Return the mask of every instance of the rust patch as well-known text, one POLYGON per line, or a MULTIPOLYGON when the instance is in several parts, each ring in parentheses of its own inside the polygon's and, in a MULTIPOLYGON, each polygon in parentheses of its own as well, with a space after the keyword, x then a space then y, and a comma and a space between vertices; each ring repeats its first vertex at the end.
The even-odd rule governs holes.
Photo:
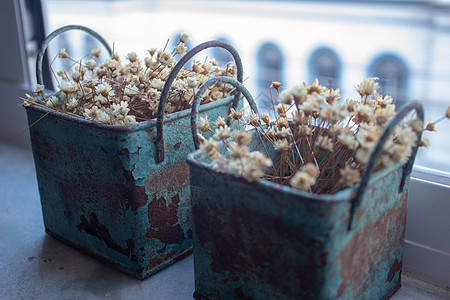
POLYGON ((127 148, 123 148, 123 149, 117 151, 118 154, 122 156, 124 156, 129 159, 129 150, 127 148))
POLYGON ((181 190, 181 189, 189 184, 189 168, 186 162, 179 162, 169 166, 161 171, 150 174, 146 182, 145 186, 149 195, 157 195, 161 193, 166 194, 181 190))
POLYGON ((346 286, 345 282, 342 282, 339 287, 338 290, 337 294, 337 298, 341 297, 344 291, 346 286))
MULTIPOLYGON (((367 282, 375 280, 381 274, 377 273, 373 273, 373 269, 380 269, 376 266, 382 261, 389 261, 391 255, 392 249, 398 249, 402 247, 403 243, 406 218, 406 201, 403 201, 401 206, 388 212, 379 218, 373 223, 366 226, 363 231, 355 235, 338 256, 338 259, 342 261, 342 285, 344 282, 348 289, 352 290, 354 295, 361 295, 366 287, 367 282), (391 226, 392 222, 397 222, 391 226)), ((394 269, 401 270, 401 261, 399 267, 398 263, 394 269)), ((386 275, 388 275, 391 271, 386 268, 386 275)))
POLYGON ((402 267, 402 261, 400 261, 396 258, 394 262, 391 266, 389 270, 389 271, 386 282, 390 282, 392 281, 394 277, 396 272, 400 271, 401 273, 402 267))
POLYGON ((181 142, 179 142, 174 145, 174 149, 178 150, 179 148, 180 150, 181 142))
MULTIPOLYGON (((98 238, 104 241, 107 246, 112 249, 124 255, 129 256, 131 249, 128 248, 126 249, 122 247, 113 240, 111 236, 107 227, 102 224, 100 224, 98 218, 95 213, 91 213, 89 217, 89 222, 84 215, 80 216, 81 223, 77 227, 80 231, 84 230, 85 232, 98 238)), ((133 246, 134 249, 134 243, 133 246)))
POLYGON ((145 206, 146 205, 148 201, 148 197, 144 186, 138 186, 134 185, 134 181, 133 177, 132 172, 125 170, 124 171, 124 176, 127 182, 129 182, 130 186, 126 191, 127 194, 125 198, 126 198, 125 203, 126 209, 130 209, 135 213, 133 214, 137 215, 137 210, 141 207, 145 206))
POLYGON ((147 229, 145 236, 149 238, 158 238, 162 243, 169 244, 182 244, 185 239, 183 231, 181 227, 178 223, 178 217, 177 217, 179 201, 179 195, 177 194, 172 198, 172 202, 167 206, 164 198, 162 197, 156 199, 156 197, 148 204, 148 218, 151 228, 147 229))

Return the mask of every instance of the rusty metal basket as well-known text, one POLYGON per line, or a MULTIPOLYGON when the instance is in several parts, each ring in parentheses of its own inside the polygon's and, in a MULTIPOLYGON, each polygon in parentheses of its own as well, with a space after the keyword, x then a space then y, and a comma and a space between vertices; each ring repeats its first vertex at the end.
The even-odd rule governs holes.
MULTIPOLYGON (((210 41, 197 46, 187 53, 173 69, 162 91, 157 118, 132 125, 120 126, 103 125, 36 106, 26 106, 33 152, 45 227, 47 233, 138 278, 143 279, 178 260, 192 251, 191 211, 188 166, 185 161, 187 154, 195 149, 190 137, 189 124, 190 109, 164 116, 164 107, 170 88, 178 72, 189 59, 202 50, 212 47, 222 47, 232 54, 238 69, 238 80, 242 81, 243 74, 241 60, 235 49, 228 44, 220 41, 210 41)), ((227 115, 230 108, 240 105, 240 95, 236 95, 201 106, 200 113, 213 118, 227 115)), ((85 27, 72 25, 61 28, 50 34, 43 43, 37 62, 37 82, 42 84, 42 59, 49 42, 60 33, 74 29, 85 31, 97 38, 111 52, 110 47, 98 34, 85 27)))
MULTIPOLYGON (((228 174, 216 172, 202 158, 199 150, 189 155, 187 160, 190 166, 190 180, 192 197, 195 282, 195 298, 200 299, 387 299, 400 288, 409 178, 417 149, 416 145, 408 162, 372 174, 384 144, 398 122, 411 110, 416 110, 418 117, 423 120, 422 106, 414 102, 404 108, 389 124, 380 139, 371 157, 360 185, 354 188, 348 188, 335 194, 312 194, 260 179, 253 182, 228 174)), ((196 109, 204 91, 200 90, 192 109, 196 109)), ((239 89, 246 89, 235 81, 239 89)), ((251 147, 261 147, 259 142, 251 147)))

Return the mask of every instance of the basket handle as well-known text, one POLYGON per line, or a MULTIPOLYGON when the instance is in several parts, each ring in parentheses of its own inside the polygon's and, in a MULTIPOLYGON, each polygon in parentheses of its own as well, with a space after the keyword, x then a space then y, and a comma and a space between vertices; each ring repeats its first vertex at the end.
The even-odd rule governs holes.
POLYGON ((197 115, 200 103, 205 93, 209 87, 215 84, 220 83, 227 83, 233 85, 247 100, 253 112, 258 113, 258 110, 253 98, 250 93, 243 84, 233 78, 225 76, 218 76, 207 81, 201 86, 199 90, 195 96, 192 106, 191 119, 191 129, 193 137, 195 149, 199 149, 199 141, 197 135, 197 115))
MULTIPOLYGON (((368 185, 371 174, 372 173, 381 154, 383 147, 387 140, 394 130, 396 126, 410 111, 415 110, 421 121, 424 121, 424 114, 422 105, 417 102, 413 102, 401 108, 401 110, 388 124, 380 138, 372 154, 366 167, 366 171, 363 176, 354 198, 351 204, 349 224, 348 225, 348 230, 351 230, 353 218, 355 211, 359 206, 361 202, 368 185)), ((414 159, 416 155, 421 137, 422 131, 417 133, 418 140, 416 145, 413 148, 412 153, 407 162, 404 164, 403 169, 402 178, 399 187, 399 193, 403 192, 405 183, 407 178, 410 174, 414 163, 414 159)))
POLYGON ((96 32, 84 26, 80 25, 67 25, 55 30, 47 36, 40 46, 37 58, 36 65, 36 73, 37 83, 43 85, 44 79, 43 81, 43 76, 42 72, 44 55, 47 49, 50 42, 57 36, 67 31, 72 30, 80 30, 86 32, 94 37, 102 43, 102 44, 107 50, 110 55, 112 54, 112 49, 103 37, 96 32))
MULTIPOLYGON (((175 80, 178 73, 187 62, 196 54, 208 48, 217 47, 223 48, 229 52, 233 56, 237 69, 237 80, 242 83, 243 79, 243 68, 241 59, 236 49, 228 43, 222 41, 212 40, 198 45, 186 53, 178 62, 174 67, 168 77, 161 93, 159 106, 158 107, 156 129, 157 127, 156 146, 156 159, 157 163, 163 162, 165 158, 164 142, 163 129, 164 109, 170 90, 172 84, 175 80)), ((235 94, 232 108, 236 108, 239 100, 239 94, 235 94)))

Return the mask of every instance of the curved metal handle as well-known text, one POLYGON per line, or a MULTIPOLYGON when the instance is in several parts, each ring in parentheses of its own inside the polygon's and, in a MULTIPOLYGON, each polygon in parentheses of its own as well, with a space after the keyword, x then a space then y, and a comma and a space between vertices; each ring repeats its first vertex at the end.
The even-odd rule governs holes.
POLYGON ((57 36, 67 31, 72 30, 79 30, 84 31, 91 35, 100 41, 107 50, 109 54, 112 54, 112 50, 108 43, 107 43, 105 39, 96 32, 84 26, 78 25, 67 25, 55 30, 47 36, 40 46, 37 58, 36 65, 36 73, 37 83, 43 85, 43 81, 42 68, 44 56, 50 42, 57 36))
MULTIPOLYGON (((217 47, 225 48, 233 57, 235 61, 237 69, 237 80, 242 83, 243 79, 243 68, 241 59, 236 49, 228 43, 221 41, 209 41, 201 44, 188 51, 178 62, 172 70, 165 84, 161 93, 159 106, 158 107, 156 128, 157 126, 156 149, 157 155, 156 159, 157 163, 164 162, 165 156, 163 130, 164 108, 169 94, 172 83, 174 82, 178 73, 187 62, 196 54, 208 48, 217 47)), ((236 94, 233 103, 233 109, 237 106, 240 94, 236 94)))
MULTIPOLYGON (((359 205, 367 188, 371 174, 382 152, 383 147, 387 140, 394 130, 396 125, 411 111, 413 110, 417 111, 417 115, 423 122, 424 118, 423 106, 417 102, 412 102, 402 108, 400 112, 390 121, 380 138, 372 154, 366 167, 366 171, 363 176, 351 206, 349 223, 348 228, 350 231, 352 224, 353 217, 356 209, 359 205)), ((408 160, 403 167, 403 172, 401 182, 399 188, 399 192, 403 192, 405 182, 412 170, 420 139, 421 139, 422 131, 417 133, 418 140, 412 151, 412 153, 408 160)))
POLYGON ((218 76, 205 82, 201 87, 195 96, 192 106, 191 119, 191 129, 193 137, 195 149, 199 149, 199 141, 197 135, 197 115, 199 106, 203 96, 209 87, 215 84, 220 83, 227 83, 232 85, 241 93, 242 93, 247 100, 252 110, 256 113, 258 113, 258 110, 253 98, 250 93, 243 84, 233 78, 225 76, 218 76))

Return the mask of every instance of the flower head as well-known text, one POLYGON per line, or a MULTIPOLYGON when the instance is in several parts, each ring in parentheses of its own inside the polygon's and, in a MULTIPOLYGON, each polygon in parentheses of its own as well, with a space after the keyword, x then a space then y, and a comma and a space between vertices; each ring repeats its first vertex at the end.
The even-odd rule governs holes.
POLYGON ((375 81, 379 79, 376 77, 372 77, 374 78, 368 78, 364 79, 361 83, 357 85, 356 90, 361 96, 361 97, 371 95, 377 90, 380 88, 379 84, 375 81))
POLYGON ((344 168, 339 169, 339 174, 340 172, 341 177, 338 182, 346 187, 350 187, 361 181, 361 175, 359 170, 353 165, 349 163, 346 163, 344 167, 344 168))
POLYGON ((43 86, 45 85, 37 84, 34 90, 33 91, 34 93, 39 94, 43 93, 45 87, 43 86))
POLYGON ((229 113, 228 118, 231 120, 235 120, 235 121, 239 120, 243 118, 243 108, 238 112, 233 108, 230 109, 230 115, 229 113))
POLYGON ((182 56, 184 56, 186 54, 187 48, 184 44, 183 42, 180 42, 175 48, 176 53, 182 56))
POLYGON ((46 102, 47 105, 53 107, 57 107, 58 105, 58 98, 55 96, 51 96, 46 102))
POLYGON ((310 190, 312 184, 311 183, 312 179, 311 175, 306 172, 302 171, 297 171, 290 181, 290 185, 294 188, 306 191, 310 190))
POLYGON ((101 49, 99 48, 95 48, 97 49, 92 49, 90 53, 92 57, 99 57, 101 54, 101 49))
POLYGON ((60 49, 57 55, 58 58, 69 58, 69 57, 65 49, 66 48, 61 48, 63 49, 60 49))
POLYGON ((228 139, 231 135, 231 128, 225 124, 225 126, 222 126, 215 130, 214 138, 218 139, 219 140, 224 140, 228 139))
POLYGON ((205 118, 201 117, 199 118, 197 122, 197 126, 199 130, 203 132, 208 131, 210 130, 210 126, 208 120, 208 116, 203 117, 205 118))
POLYGON ((133 51, 133 52, 128 53, 126 56, 127 59, 131 62, 136 62, 138 59, 137 53, 133 51))
POLYGON ((191 39, 189 33, 183 32, 180 36, 180 42, 184 43, 188 43, 191 39))
POLYGON ((277 140, 273 142, 273 145, 276 150, 281 153, 286 153, 290 151, 291 149, 291 147, 287 139, 284 138, 284 139, 277 140))

